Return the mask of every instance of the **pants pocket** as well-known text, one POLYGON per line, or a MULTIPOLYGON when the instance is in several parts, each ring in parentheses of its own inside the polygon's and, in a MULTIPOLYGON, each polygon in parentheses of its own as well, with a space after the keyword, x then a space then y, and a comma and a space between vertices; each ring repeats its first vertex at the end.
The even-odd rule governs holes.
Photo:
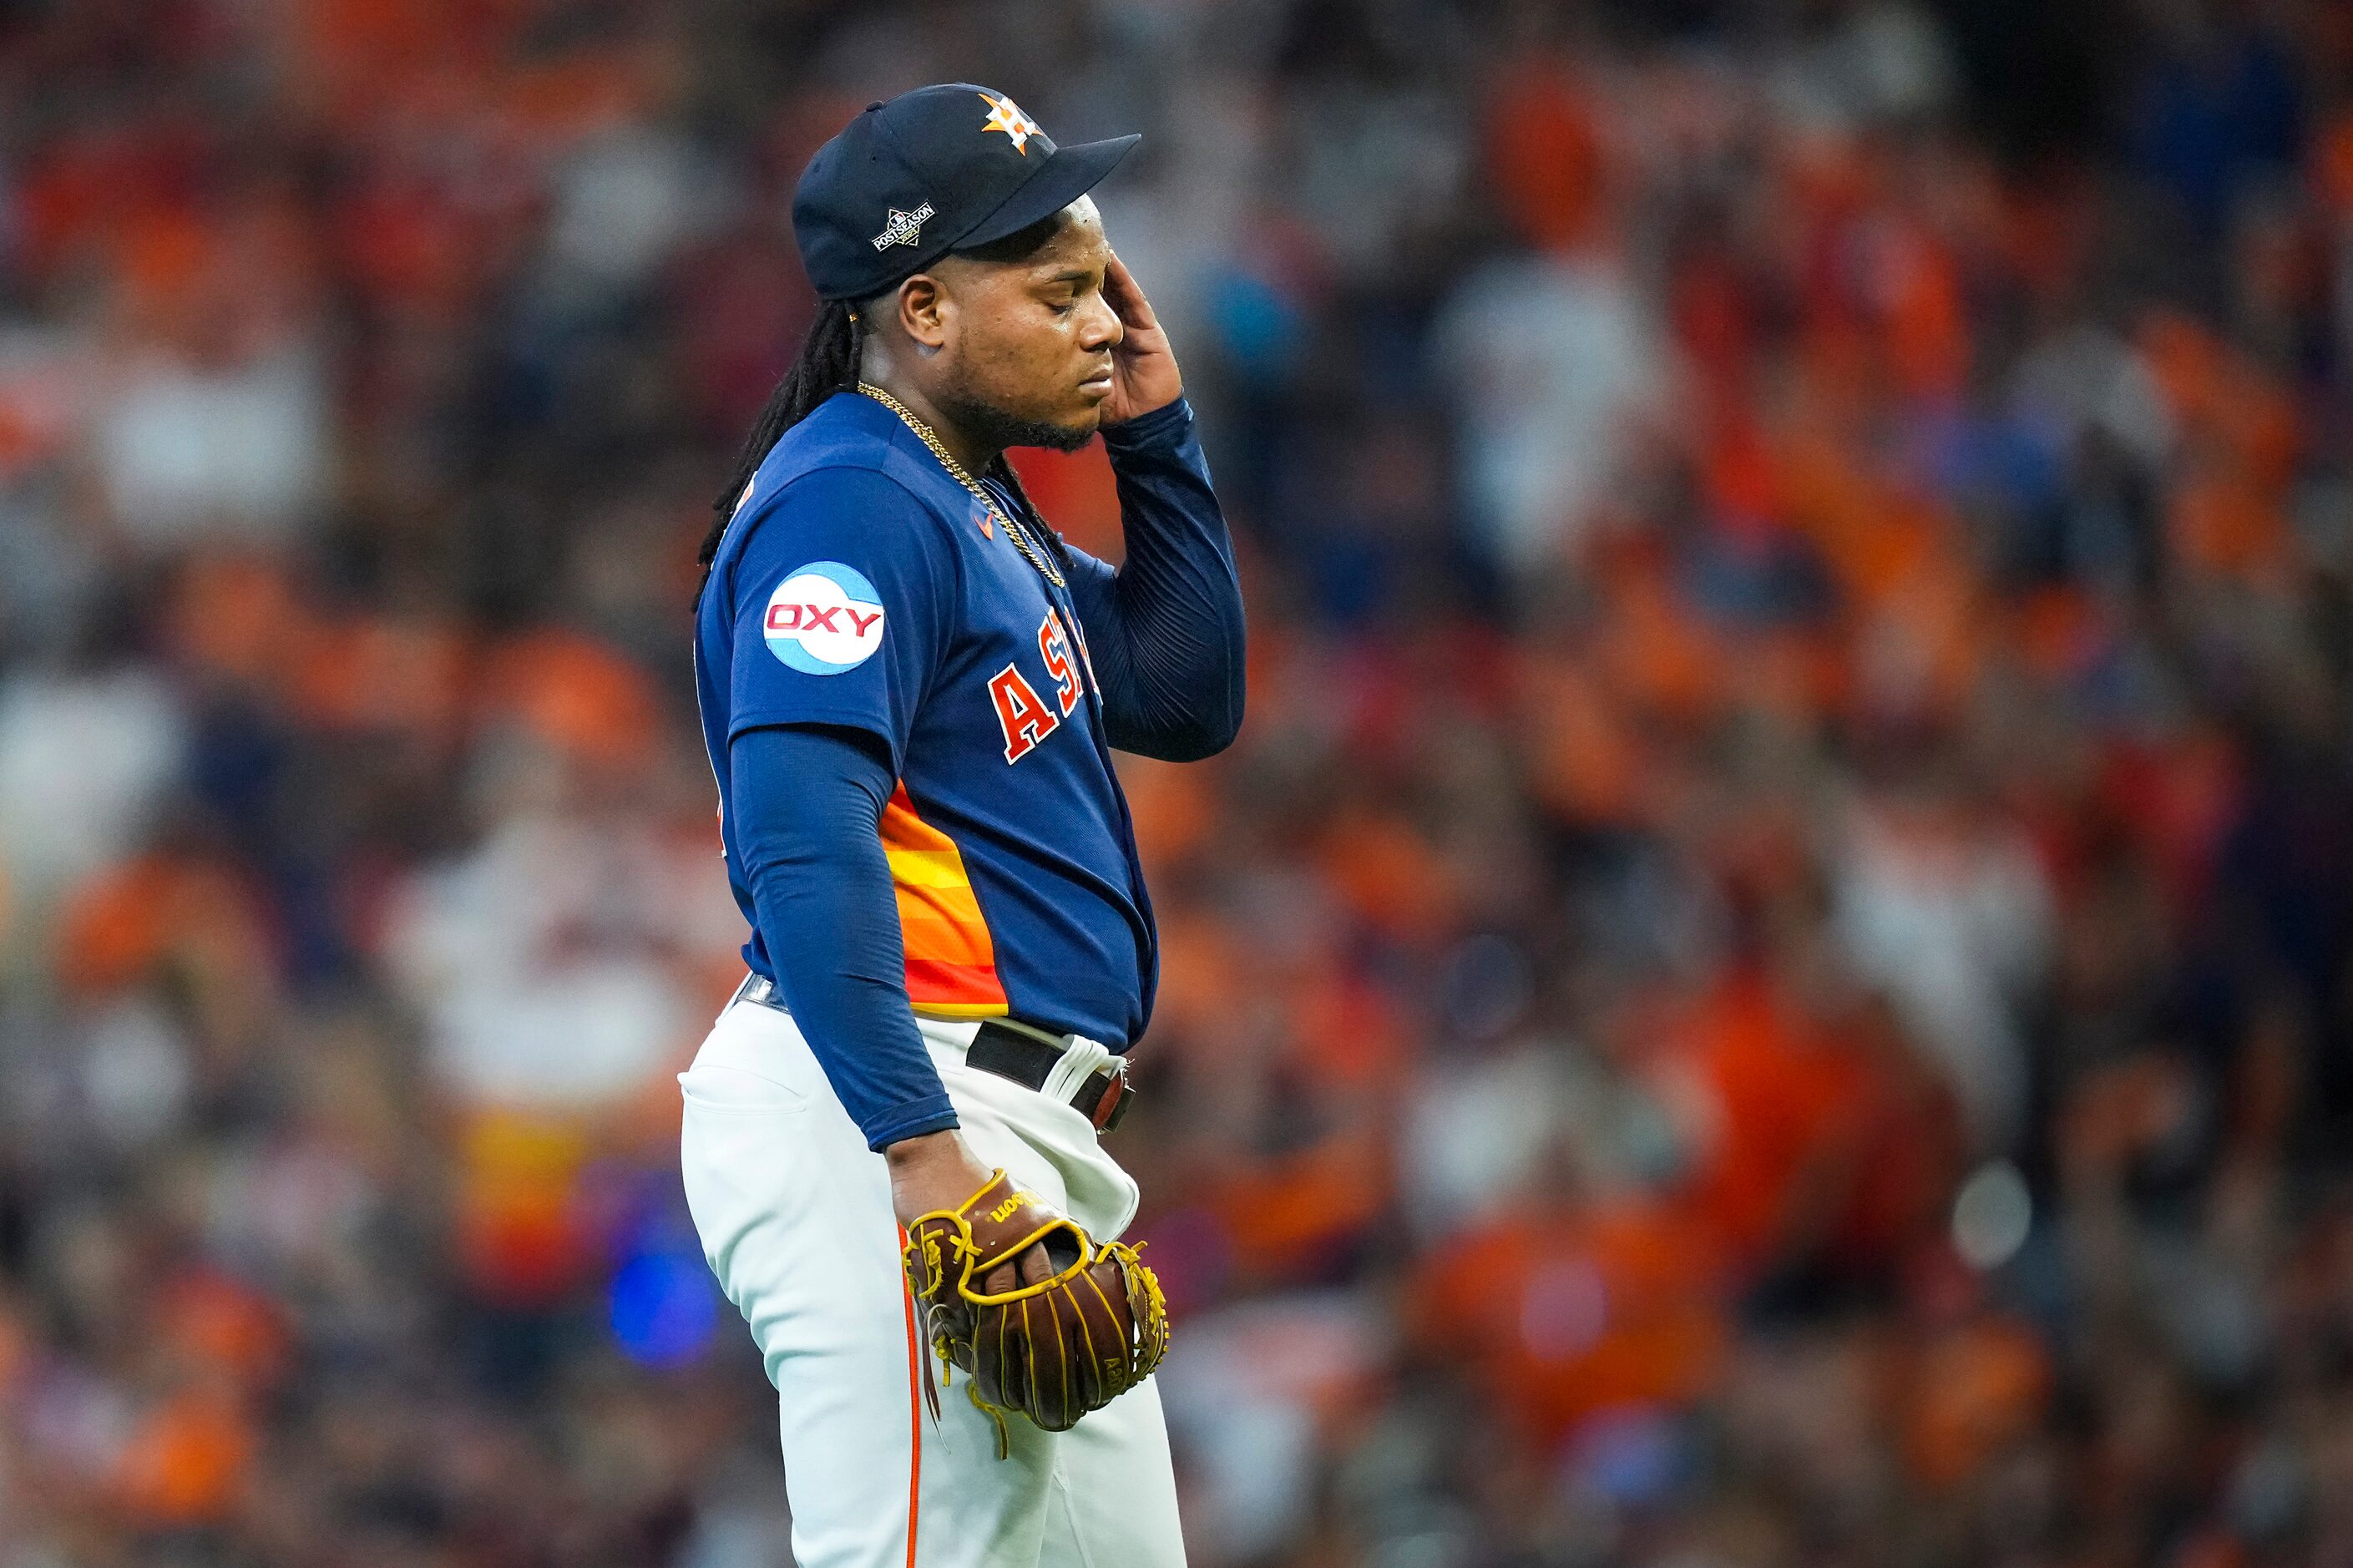
POLYGON ((691 1106, 706 1112, 732 1115, 767 1115, 794 1114, 806 1110, 810 1101, 803 1090, 739 1067, 720 1063, 699 1062, 677 1078, 682 1097, 691 1106))
POLYGON ((1089 1120, 1073 1108, 1015 1083, 934 1055, 944 1080, 969 1131, 976 1123, 993 1123, 1055 1173, 1062 1190, 1059 1199, 1065 1211, 1098 1242, 1115 1240, 1134 1219, 1140 1199, 1138 1185, 1105 1148, 1089 1120))

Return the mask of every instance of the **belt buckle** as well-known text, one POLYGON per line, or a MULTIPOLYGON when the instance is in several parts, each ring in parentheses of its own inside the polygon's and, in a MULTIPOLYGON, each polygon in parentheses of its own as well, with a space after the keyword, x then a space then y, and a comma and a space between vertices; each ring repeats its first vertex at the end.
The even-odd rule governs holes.
POLYGON ((1132 1098, 1127 1062, 1124 1058, 1117 1058, 1104 1072, 1105 1086, 1096 1100, 1091 1120, 1098 1131, 1107 1133, 1115 1130, 1124 1116, 1132 1098))

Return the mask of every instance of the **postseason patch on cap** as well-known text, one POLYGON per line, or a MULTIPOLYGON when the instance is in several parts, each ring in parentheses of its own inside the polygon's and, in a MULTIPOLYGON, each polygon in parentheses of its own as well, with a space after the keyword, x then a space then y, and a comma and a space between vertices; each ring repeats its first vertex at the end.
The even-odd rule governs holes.
POLYGON ((768 649, 787 667, 812 675, 837 675, 856 668, 881 648, 884 629, 884 608, 870 581, 855 569, 836 562, 816 562, 794 570, 778 584, 768 602, 763 631, 768 649))

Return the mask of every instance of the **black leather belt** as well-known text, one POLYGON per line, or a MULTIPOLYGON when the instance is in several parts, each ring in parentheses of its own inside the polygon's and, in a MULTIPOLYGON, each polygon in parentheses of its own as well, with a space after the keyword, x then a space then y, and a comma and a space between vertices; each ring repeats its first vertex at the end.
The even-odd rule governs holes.
MULTIPOLYGON (((1048 1032, 992 1018, 982 1020, 965 1057, 967 1065, 1041 1091, 1066 1050, 1048 1032)), ((1119 1125, 1132 1099, 1124 1059, 1115 1057, 1109 1067, 1092 1075, 1069 1096, 1068 1101, 1101 1131, 1109 1132, 1119 1125)), ((771 982, 755 973, 748 976, 736 994, 737 997, 788 1013, 771 982)))

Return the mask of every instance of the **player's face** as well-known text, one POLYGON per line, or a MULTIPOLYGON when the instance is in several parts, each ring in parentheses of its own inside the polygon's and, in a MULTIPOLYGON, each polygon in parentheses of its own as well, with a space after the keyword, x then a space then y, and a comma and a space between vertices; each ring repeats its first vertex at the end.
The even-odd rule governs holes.
POLYGON ((1102 405, 1112 390, 1113 351, 1124 337, 1121 322, 1103 294, 1109 251, 1100 216, 1090 199, 1083 195, 1064 210, 1050 239, 1025 259, 1008 262, 970 261, 955 268, 949 284, 955 299, 955 325, 943 391, 965 420, 989 427, 1000 445, 1079 446, 1097 430, 1102 405))

